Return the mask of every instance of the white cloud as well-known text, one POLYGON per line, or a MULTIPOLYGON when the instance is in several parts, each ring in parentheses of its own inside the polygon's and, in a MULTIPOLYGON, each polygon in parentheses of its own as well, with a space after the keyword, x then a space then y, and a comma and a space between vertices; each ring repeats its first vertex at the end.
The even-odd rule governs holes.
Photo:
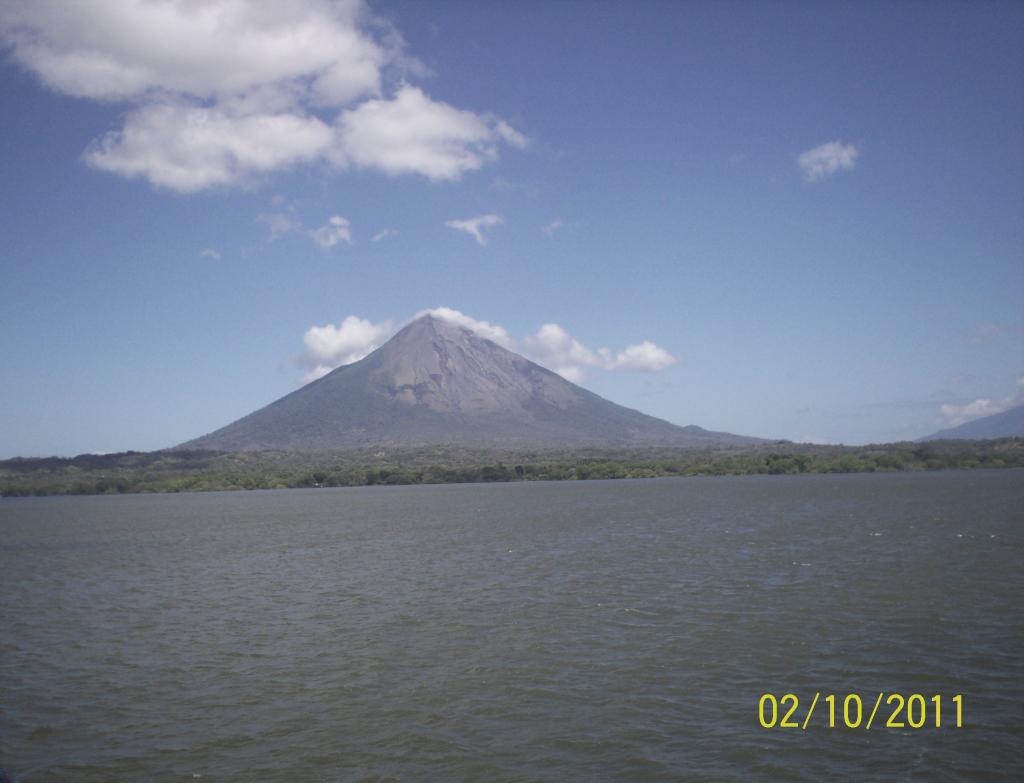
POLYGON ((391 176, 411 173, 420 174, 434 180, 457 180, 466 172, 478 169, 498 156, 497 142, 501 140, 512 143, 508 126, 429 98, 418 88, 404 84, 390 100, 380 99, 369 100, 341 115, 338 129, 341 160, 363 168, 375 168, 391 176))
POLYGON ((493 131, 497 136, 507 143, 519 149, 523 149, 529 146, 530 141, 528 137, 513 128, 507 123, 501 119, 490 116, 486 118, 493 127, 493 131))
POLYGON ((376 324, 351 314, 337 325, 312 326, 302 338, 306 348, 298 362, 309 369, 302 381, 306 383, 321 377, 337 367, 358 361, 380 346, 393 332, 393 324, 389 319, 376 324))
POLYGON ((388 237, 396 235, 398 233, 396 230, 389 228, 385 228, 372 236, 371 242, 375 243, 380 241, 388 237))
POLYGON ((941 404, 940 411, 952 427, 983 417, 1003 412, 1024 403, 1024 376, 1017 379, 1015 384, 1016 388, 1014 393, 1005 398, 996 400, 985 398, 980 398, 964 404, 941 404))
POLYGON ((623 370, 632 370, 648 372, 654 372, 665 368, 677 362, 677 359, 651 341, 644 341, 641 343, 629 346, 624 350, 618 353, 610 369, 623 370))
POLYGON ((81 97, 103 100, 138 99, 157 92, 187 94, 207 99, 236 96, 267 85, 286 86, 308 79, 317 95, 336 104, 380 91, 380 70, 394 55, 361 28, 367 13, 361 1, 291 0, 287 3, 224 0, 153 2, 146 0, 92 0, 88 3, 59 0, 7 3, 0 18, 0 29, 13 48, 13 56, 54 90, 81 97))
POLYGON ((222 256, 221 252, 215 249, 211 248, 205 248, 199 253, 200 257, 205 258, 212 260, 217 261, 221 260, 222 256))
POLYGON ((558 218, 551 221, 542 228, 542 232, 549 237, 553 236, 563 225, 562 219, 558 218))
POLYGON ((483 229, 502 224, 504 222, 503 218, 495 214, 488 214, 462 220, 452 220, 446 221, 445 225, 456 230, 464 232, 474 237, 479 245, 484 246, 487 242, 487 237, 483 234, 483 229))
POLYGON ((950 424, 954 426, 979 418, 1007 410, 1009 406, 1004 405, 1004 401, 995 401, 984 398, 969 403, 960 405, 954 404, 943 404, 940 409, 943 415, 948 419, 950 424))
POLYGON ((335 215, 331 217, 325 225, 317 229, 307 232, 311 239, 319 246, 323 248, 330 248, 342 242, 352 245, 349 221, 343 217, 335 215))
POLYGON ((270 241, 275 240, 290 234, 300 234, 306 236, 321 248, 331 248, 343 242, 352 245, 351 228, 350 222, 345 218, 339 215, 331 216, 323 226, 315 229, 306 229, 300 220, 295 216, 293 208, 289 207, 284 211, 259 214, 257 219, 267 225, 270 231, 270 241))
POLYGON ((573 338, 558 324, 548 323, 541 326, 534 336, 527 338, 526 343, 528 349, 532 354, 552 362, 556 367, 591 366, 601 366, 604 362, 601 356, 595 353, 573 338))
POLYGON ((303 385, 307 384, 324 376, 331 372, 335 368, 328 365, 320 365, 318 364, 311 368, 303 375, 302 380, 303 385))
POLYGON ((798 164, 808 182, 816 182, 841 170, 853 169, 860 152, 852 144, 845 145, 838 141, 832 141, 819 146, 801 154, 798 159, 798 164))
POLYGON ((526 339, 525 346, 528 353, 540 363, 550 367, 567 379, 577 383, 583 381, 587 368, 596 368, 611 371, 628 371, 657 372, 679 361, 650 340, 630 346, 615 354, 607 348, 601 348, 596 351, 590 349, 574 338, 558 324, 549 323, 544 325, 531 337, 526 339))
MULTIPOLYGON (((593 352, 556 323, 544 324, 535 334, 520 341, 513 339, 505 328, 497 324, 477 319, 451 307, 438 307, 419 311, 410 321, 428 315, 444 319, 471 330, 509 350, 523 354, 574 383, 584 383, 588 370, 599 370, 615 372, 657 372, 679 361, 651 341, 644 341, 614 353, 605 347, 593 352)), ((351 314, 337 325, 312 326, 304 336, 305 350, 298 361, 306 370, 303 383, 317 379, 339 366, 358 361, 383 344, 394 332, 392 321, 388 320, 376 324, 351 314)))
POLYGON ((446 307, 440 307, 421 311, 414 316, 414 320, 425 315, 430 315, 447 320, 469 329, 494 342, 510 350, 516 350, 514 341, 503 327, 484 321, 475 319, 455 309, 446 307))
POLYGON ((257 216, 257 220, 266 224, 269 228, 271 240, 276 240, 288 234, 302 232, 303 228, 301 222, 289 211, 287 212, 261 213, 257 216))
POLYGON ((382 20, 372 17, 362 0, 161 0, 93 0, 89 3, 52 0, 0 4, 0 46, 7 45, 12 58, 57 92, 93 100, 131 103, 122 127, 91 143, 84 156, 89 165, 123 176, 142 178, 157 186, 188 194, 215 187, 246 186, 271 173, 316 162, 372 168, 393 175, 415 173, 436 180, 453 180, 497 158, 500 145, 524 147, 528 139, 497 117, 465 111, 429 98, 418 88, 402 83, 389 99, 384 84, 424 70, 405 51, 400 34, 382 20))
POLYGON ((580 367, 568 365, 552 368, 556 373, 572 383, 581 384, 585 382, 586 376, 584 369, 580 367))
POLYGON ((94 167, 130 178, 141 177, 153 183, 185 194, 214 187, 246 184, 256 175, 287 168, 296 164, 312 162, 326 153, 332 144, 333 133, 330 127, 317 118, 294 112, 237 114, 220 108, 208 108, 177 104, 151 104, 128 113, 122 130, 110 132, 90 145, 85 153, 85 160, 94 167))

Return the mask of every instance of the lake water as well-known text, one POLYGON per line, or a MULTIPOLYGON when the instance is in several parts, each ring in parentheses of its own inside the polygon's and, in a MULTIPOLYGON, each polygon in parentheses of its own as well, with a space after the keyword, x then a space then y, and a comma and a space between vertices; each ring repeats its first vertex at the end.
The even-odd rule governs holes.
POLYGON ((19 781, 815 781, 827 780, 1020 781, 1024 770, 1024 470, 915 474, 699 478, 634 481, 361 488, 182 495, 0 499, 0 765, 19 781), (826 694, 862 694, 865 720, 879 692, 943 697, 942 729, 885 728, 882 713, 871 729, 827 728, 826 694), (799 720, 817 691, 822 699, 807 729, 762 729, 757 704, 765 692, 800 696, 799 720), (962 694, 964 728, 953 728, 955 694, 962 694))

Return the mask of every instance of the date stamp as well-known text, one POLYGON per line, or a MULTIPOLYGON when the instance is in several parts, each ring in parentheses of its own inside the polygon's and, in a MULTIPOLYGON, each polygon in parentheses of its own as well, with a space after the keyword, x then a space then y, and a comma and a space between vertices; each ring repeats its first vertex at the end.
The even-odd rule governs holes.
POLYGON ((908 695, 882 692, 865 700, 857 693, 842 695, 815 692, 806 709, 801 709, 801 699, 793 692, 778 696, 767 692, 760 697, 757 716, 763 729, 795 729, 806 730, 810 727, 841 728, 870 730, 874 725, 892 729, 963 728, 963 694, 948 696, 939 694, 928 696, 916 693, 908 695), (818 709, 816 722, 812 723, 818 709))

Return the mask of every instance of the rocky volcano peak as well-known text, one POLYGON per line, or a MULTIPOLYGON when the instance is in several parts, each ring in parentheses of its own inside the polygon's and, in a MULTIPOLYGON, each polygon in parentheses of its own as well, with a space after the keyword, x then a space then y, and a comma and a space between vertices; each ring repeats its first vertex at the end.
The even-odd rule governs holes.
POLYGON ((681 427, 610 402, 453 321, 427 313, 406 325, 380 348, 361 360, 338 368, 277 401, 217 431, 188 442, 181 447, 223 450, 285 449, 311 451, 334 451, 375 446, 406 447, 446 444, 477 448, 532 448, 623 447, 647 445, 693 446, 750 443, 756 439, 707 431, 695 426, 681 427))

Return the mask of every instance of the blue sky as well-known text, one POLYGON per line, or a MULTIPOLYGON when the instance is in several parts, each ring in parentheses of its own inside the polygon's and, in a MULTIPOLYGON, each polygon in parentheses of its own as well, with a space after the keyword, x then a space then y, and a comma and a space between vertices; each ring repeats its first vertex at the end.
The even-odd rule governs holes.
POLYGON ((297 388, 304 379, 365 353, 421 310, 442 307, 615 402, 680 423, 767 437, 851 443, 908 439, 1024 401, 1024 6, 1018 3, 359 3, 303 0, 287 3, 41 2, 1 5, 0 252, 0 457, 163 448, 215 429, 297 388))

